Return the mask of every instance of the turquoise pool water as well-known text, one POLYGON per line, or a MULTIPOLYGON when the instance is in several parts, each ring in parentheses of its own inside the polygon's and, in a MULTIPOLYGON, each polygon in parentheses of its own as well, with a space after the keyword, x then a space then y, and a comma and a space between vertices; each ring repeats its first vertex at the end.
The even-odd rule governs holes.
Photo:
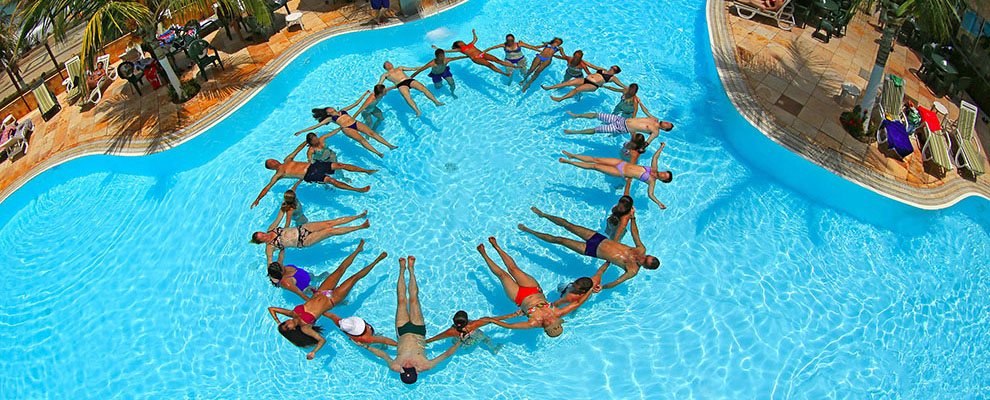
MULTIPOLYGON (((247 104, 206 133, 169 152, 138 158, 95 156, 72 161, 40 175, 2 204, 0 226, 3 296, 0 305, 0 395, 5 398, 389 398, 864 398, 983 398, 990 390, 988 344, 988 219, 986 201, 967 200, 940 212, 921 211, 898 204, 837 178, 768 141, 737 114, 721 90, 709 50, 702 2, 625 1, 603 7, 600 2, 473 0, 447 13, 408 25, 332 38, 305 52, 247 104), (261 161, 284 156, 300 142, 291 133, 311 124, 310 107, 349 104, 375 81, 385 59, 416 66, 431 58, 427 33, 442 28, 463 39, 476 27, 482 47, 497 43, 507 31, 530 43, 560 35, 568 52, 581 48, 594 63, 623 65, 622 81, 642 85, 641 97, 654 113, 676 123, 660 161, 676 172, 674 183, 657 188, 669 210, 648 206, 642 185, 634 186, 643 239, 663 265, 593 299, 569 319, 564 335, 552 340, 539 331, 485 330, 506 347, 496 356, 479 347, 462 351, 409 388, 378 360, 333 332, 315 362, 278 335, 265 307, 295 305, 297 300, 266 283, 262 249, 247 243, 249 233, 270 224, 278 198, 268 195, 254 211, 247 208, 270 176, 261 161)), ((317 271, 334 268, 363 236, 369 249, 356 263, 367 263, 382 249, 392 255, 355 288, 349 303, 335 309, 341 315, 359 315, 381 328, 393 322, 398 255, 415 254, 428 330, 435 333, 449 325, 452 312, 463 308, 473 317, 513 311, 473 248, 489 235, 497 236, 519 264, 549 288, 593 272, 598 263, 557 248, 548 248, 515 230, 517 223, 564 234, 527 211, 531 204, 589 226, 598 226, 617 197, 608 179, 556 163, 560 149, 611 156, 622 142, 611 136, 565 137, 559 129, 586 125, 564 119, 563 111, 610 110, 618 96, 608 91, 557 105, 539 90, 526 94, 476 65, 453 64, 460 100, 437 91, 448 105, 438 109, 416 94, 425 116, 417 120, 398 95, 383 101, 388 120, 379 131, 399 147, 380 161, 342 137, 334 143, 344 162, 384 169, 373 177, 354 176, 373 190, 362 195, 304 186, 298 191, 311 219, 330 218, 370 210, 372 228, 288 254, 287 261, 317 271)), ((541 82, 561 80, 563 64, 555 61, 541 82)), ((447 344, 427 349, 434 356, 447 344)), ((454 37, 436 41, 446 48, 454 37)))

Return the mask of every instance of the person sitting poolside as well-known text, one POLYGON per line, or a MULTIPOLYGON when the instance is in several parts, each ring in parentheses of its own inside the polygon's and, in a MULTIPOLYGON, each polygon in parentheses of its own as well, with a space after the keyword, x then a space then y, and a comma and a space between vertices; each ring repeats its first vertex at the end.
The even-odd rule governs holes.
POLYGON ((425 95, 439 107, 445 104, 440 102, 423 84, 408 76, 405 71, 415 71, 415 68, 401 66, 396 68, 391 62, 387 61, 382 65, 386 71, 380 78, 377 84, 381 84, 387 79, 395 85, 408 104, 416 113, 417 117, 421 116, 421 112, 411 96, 410 89, 416 89, 425 95))
POLYGON ((565 112, 573 118, 597 119, 606 124, 598 127, 581 130, 564 130, 565 134, 625 133, 649 133, 650 135, 646 141, 646 147, 659 136, 660 131, 670 132, 674 128, 673 124, 667 121, 661 121, 654 117, 631 118, 627 119, 617 115, 601 113, 590 113, 576 114, 569 111, 565 112))
POLYGON ((451 95, 455 98, 458 98, 454 93, 455 83, 448 64, 453 61, 466 58, 468 56, 463 56, 450 58, 446 58, 445 52, 441 49, 437 49, 434 53, 435 59, 420 67, 413 73, 412 78, 413 78, 428 67, 432 70, 428 75, 432 80, 436 89, 442 88, 442 81, 447 80, 451 95))
POLYGON ((521 329, 542 328, 547 336, 556 337, 563 333, 563 317, 580 307, 591 295, 590 291, 586 293, 579 299, 562 308, 556 308, 547 299, 539 283, 531 276, 522 271, 515 262, 497 243, 495 237, 488 237, 490 243, 500 256, 508 271, 502 270, 487 254, 483 243, 478 245, 477 250, 481 254, 492 273, 498 277, 508 298, 519 306, 520 310, 515 313, 500 317, 482 319, 508 329, 521 329), (528 317, 526 321, 518 322, 509 324, 501 320, 524 315, 528 317))
MULTIPOLYGON (((485 344, 494 355, 504 346, 501 344, 495 345, 490 337, 484 334, 479 328, 490 323, 490 321, 484 318, 476 320, 469 320, 468 315, 466 311, 460 310, 455 313, 453 317, 453 326, 429 339, 425 343, 429 343, 447 338, 456 338, 463 339, 464 346, 471 346, 480 342, 485 344)), ((499 317, 506 318, 509 316, 499 317)))
POLYGON ((418 373, 432 369, 445 359, 454 353, 461 343, 460 339, 456 342, 445 352, 433 359, 426 358, 425 343, 426 328, 418 294, 418 288, 414 273, 415 257, 409 256, 408 268, 404 257, 399 259, 400 269, 397 285, 397 309, 395 319, 395 323, 398 341, 395 359, 391 358, 386 352, 364 343, 357 343, 385 361, 390 369, 400 373, 400 379, 407 384, 415 383, 418 378, 418 373), (409 275, 408 298, 404 272, 408 269, 409 275))
MULTIPOLYGON (((331 236, 341 235, 369 227, 371 223, 367 220, 359 226, 338 227, 338 225, 345 224, 361 218, 365 218, 367 214, 367 209, 361 214, 327 221, 311 222, 300 226, 290 227, 287 222, 285 227, 278 227, 280 220, 279 218, 269 227, 267 232, 253 232, 251 242, 257 244, 266 243, 266 264, 271 264, 273 260, 273 254, 276 249, 282 252, 287 248, 302 248, 311 246, 331 236)), ((283 260, 283 255, 279 255, 279 261, 283 260)))
POLYGON ((349 339, 355 343, 359 343, 371 345, 378 344, 385 346, 397 346, 398 344, 395 340, 381 335, 376 334, 375 330, 371 324, 367 323, 364 319, 354 316, 345 318, 341 318, 333 313, 327 313, 327 315, 349 339))
POLYGON ((102 61, 100 61, 95 66, 94 70, 87 72, 87 87, 91 89, 96 89, 100 82, 105 76, 105 68, 102 61))
POLYGON ((646 167, 614 158, 602 158, 577 155, 563 151, 568 158, 575 158, 583 162, 579 162, 559 157, 559 162, 573 165, 583 169, 589 169, 598 171, 611 176, 627 179, 631 184, 632 178, 648 184, 647 192, 650 199, 656 203, 662 209, 666 209, 665 205, 655 197, 656 180, 666 183, 672 182, 672 171, 660 171, 658 167, 658 158, 664 146, 662 142, 660 147, 652 158, 650 167, 646 167))
POLYGON ((253 209, 274 185, 278 181, 282 179, 298 179, 314 183, 326 183, 342 189, 360 192, 366 192, 370 190, 370 185, 362 188, 356 188, 333 178, 327 175, 333 174, 335 169, 341 169, 349 171, 370 174, 378 171, 377 169, 371 170, 347 164, 332 162, 316 161, 312 163, 297 162, 292 160, 308 143, 303 142, 288 156, 282 162, 272 159, 265 160, 265 168, 276 171, 269 183, 260 193, 249 208, 253 209))
MULTIPOLYGON (((582 93, 595 91, 606 84, 611 82, 616 84, 623 88, 618 91, 624 90, 626 86, 619 81, 615 75, 621 72, 620 67, 614 65, 607 70, 600 70, 583 78, 578 78, 550 86, 540 85, 545 90, 550 90, 565 87, 573 87, 575 88, 563 96, 557 97, 551 96, 551 99, 558 102, 582 93)), ((616 90, 616 89, 605 86, 611 90, 616 90)))
POLYGON ((302 133, 307 132, 330 123, 334 123, 340 127, 322 136, 321 141, 339 132, 343 132, 348 137, 356 141, 368 150, 382 158, 384 154, 378 151, 361 135, 362 133, 375 140, 385 145, 390 149, 398 148, 387 141, 379 134, 363 123, 358 121, 348 114, 349 110, 361 103, 365 96, 372 92, 366 91, 356 102, 338 111, 334 107, 319 108, 315 108, 311 110, 313 118, 320 123, 299 131, 293 135, 298 135, 302 133))
POLYGON ((511 72, 504 71, 492 64, 493 62, 508 68, 519 68, 518 65, 498 59, 496 56, 483 52, 474 46, 478 39, 474 28, 472 31, 473 39, 471 43, 467 44, 460 40, 456 41, 452 44, 452 49, 448 50, 443 50, 434 45, 430 47, 443 51, 446 53, 462 53, 474 63, 483 66, 487 67, 491 70, 506 76, 511 76, 511 72))
POLYGON ((278 325, 278 330, 281 335, 298 347, 316 346, 313 350, 307 354, 307 359, 312 360, 317 352, 323 347, 326 341, 321 334, 322 328, 314 325, 321 315, 329 316, 328 311, 341 302, 351 290, 356 282, 367 275, 377 263, 387 257, 387 253, 383 252, 371 263, 350 277, 338 286, 337 284, 350 264, 363 249, 363 239, 357 249, 343 261, 339 267, 325 279, 321 285, 317 288, 317 292, 303 304, 297 306, 292 310, 275 307, 268 308, 270 314, 278 325), (279 321, 279 314, 291 317, 285 321, 279 321))
POLYGON ((517 225, 519 229, 549 243, 562 245, 577 253, 607 261, 624 269, 624 273, 615 281, 601 286, 605 289, 610 289, 636 275, 641 268, 654 270, 660 266, 660 262, 656 257, 646 254, 646 249, 640 239, 635 217, 630 217, 630 231, 636 247, 631 247, 620 243, 590 229, 573 224, 562 218, 544 213, 535 207, 531 207, 533 212, 581 238, 583 242, 567 238, 555 236, 535 231, 522 224, 517 225))

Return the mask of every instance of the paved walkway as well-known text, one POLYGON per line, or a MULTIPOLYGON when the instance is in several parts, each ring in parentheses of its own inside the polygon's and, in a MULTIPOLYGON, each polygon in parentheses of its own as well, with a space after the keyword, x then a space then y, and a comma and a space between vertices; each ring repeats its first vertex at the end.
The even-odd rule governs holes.
MULTIPOLYGON (((205 82, 200 77, 201 92, 185 104, 172 104, 166 88, 154 90, 146 83, 142 88, 142 95, 138 95, 126 80, 116 79, 103 93, 104 98, 98 105, 85 107, 67 103, 62 93, 57 98, 64 108, 50 121, 44 122, 36 109, 29 114, 36 127, 26 154, 0 163, 0 201, 37 174, 62 162, 90 154, 138 155, 155 153, 171 148, 203 131, 249 98, 271 80, 292 55, 311 44, 340 33, 374 28, 368 3, 363 1, 338 5, 328 5, 322 0, 289 0, 289 9, 303 13, 302 22, 306 29, 284 27, 284 8, 276 11, 276 33, 265 43, 243 43, 234 32, 234 40, 228 40, 222 29, 204 38, 219 50, 225 69, 209 68, 210 80, 205 82)), ((177 64, 187 68, 181 72, 182 81, 193 80, 199 73, 198 67, 191 66, 184 56, 177 56, 177 64)), ((438 6, 432 1, 423 1, 425 14, 436 11, 438 6)), ((440 7, 456 4, 461 1, 438 1, 440 7)), ((390 23, 400 22, 393 18, 390 23)))
MULTIPOLYGON (((924 162, 917 139, 911 139, 916 151, 903 160, 890 156, 885 145, 878 148, 875 137, 863 142, 844 131, 839 122, 840 113, 852 107, 837 104, 842 82, 850 82, 864 90, 878 49, 881 32, 874 19, 860 13, 852 20, 844 37, 834 37, 827 44, 812 36, 814 27, 793 28, 789 31, 780 30, 771 19, 758 16, 748 21, 737 16, 731 1, 709 0, 708 15, 713 49, 724 85, 740 112, 772 139, 837 174, 889 197, 924 208, 943 208, 968 195, 990 196, 990 176, 971 177, 968 171, 944 171, 930 162, 924 162)), ((920 54, 896 43, 886 65, 886 72, 904 77, 906 97, 929 109, 936 100, 949 107, 949 119, 958 118, 958 100, 935 96, 915 73, 921 64, 920 54)), ((982 121, 982 109, 976 126, 982 143, 990 143, 990 125, 982 121)))

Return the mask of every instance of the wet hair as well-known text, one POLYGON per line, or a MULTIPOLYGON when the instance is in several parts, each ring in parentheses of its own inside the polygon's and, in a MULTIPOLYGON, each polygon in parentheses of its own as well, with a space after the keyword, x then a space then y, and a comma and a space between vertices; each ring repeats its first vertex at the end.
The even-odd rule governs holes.
POLYGON ((319 122, 321 122, 329 116, 325 108, 315 108, 311 110, 313 118, 317 120, 319 122))
POLYGON ((283 212, 287 212, 290 209, 294 209, 298 207, 298 201, 296 195, 294 191, 290 189, 284 193, 284 200, 280 208, 283 212))
POLYGON ((661 121, 660 123, 661 125, 665 122, 668 124, 669 124, 670 128, 669 129, 665 129, 661 128, 662 129, 665 131, 669 132, 670 131, 674 128, 674 124, 671 123, 667 121, 661 121))
POLYGON ((554 37, 549 43, 553 43, 555 41, 559 42, 559 45, 562 45, 563 41, 564 40, 558 37, 554 37))
MULTIPOLYGON (((267 274, 270 278, 280 281, 283 277, 283 266, 278 262, 273 262, 268 265, 268 269, 267 274)), ((270 281, 274 287, 279 287, 279 284, 276 282, 272 282, 270 281)))
POLYGON ((583 51, 581 50, 576 50, 576 51, 572 53, 571 59, 569 60, 568 65, 572 67, 575 67, 580 64, 580 63, 583 59, 583 51))
POLYGON ((571 293, 581 295, 586 293, 593 288, 594 284, 593 280, 588 277, 582 277, 575 280, 572 284, 572 288, 571 293))
POLYGON ((614 65, 609 68, 615 70, 615 74, 617 74, 621 72, 621 68, 619 66, 615 65, 614 65))
POLYGON ((258 244, 264 243, 264 239, 263 241, 259 236, 264 234, 264 232, 254 232, 252 235, 251 243, 258 244))
POLYGON ((553 323, 544 327, 544 332, 550 337, 555 337, 559 336, 563 333, 562 321, 558 319, 553 323), (558 329, 550 330, 555 327, 558 329))
POLYGON ((435 57, 439 58, 445 54, 444 50, 440 49, 436 49, 435 52, 435 57))
POLYGON ((640 133, 635 133, 629 143, 633 146, 631 149, 636 151, 641 154, 645 153, 648 146, 646 139, 644 135, 640 133))
POLYGON ((628 86, 626 90, 623 94, 623 98, 626 98, 627 95, 631 97, 636 95, 638 92, 639 87, 637 83, 633 83, 629 85, 628 86))
POLYGON ((660 264, 660 260, 653 256, 647 256, 652 259, 646 264, 642 266, 644 267, 644 268, 652 270, 659 268, 660 264))
POLYGON ((306 143, 310 146, 313 146, 318 143, 318 138, 317 134, 313 132, 308 132, 305 139, 306 143))
POLYGON ((373 87, 373 94, 377 97, 382 95, 385 91, 385 85, 381 84, 379 84, 373 87))
POLYGON ((466 45, 463 41, 459 40, 457 41, 455 41, 452 45, 452 49, 458 49, 461 47, 466 45))
POLYGON ((452 319, 453 321, 453 327, 459 332, 463 334, 465 333, 464 328, 468 325, 469 321, 468 315, 466 311, 460 310, 455 313, 452 319))
POLYGON ((673 177, 672 172, 672 171, 667 170, 669 171, 664 171, 668 173, 668 177, 665 179, 660 179, 663 183, 667 183, 671 182, 673 177))
POLYGON ((506 40, 507 42, 510 37, 514 40, 515 40, 515 36, 511 33, 506 35, 506 40))
MULTIPOLYGON (((285 323, 289 321, 284 321, 278 326, 278 330, 281 335, 298 347, 309 347, 317 344, 318 340, 308 335, 301 330, 302 327, 298 325, 293 329, 288 328, 285 323)), ((311 328, 318 333, 323 332, 323 328, 315 325, 311 328)))

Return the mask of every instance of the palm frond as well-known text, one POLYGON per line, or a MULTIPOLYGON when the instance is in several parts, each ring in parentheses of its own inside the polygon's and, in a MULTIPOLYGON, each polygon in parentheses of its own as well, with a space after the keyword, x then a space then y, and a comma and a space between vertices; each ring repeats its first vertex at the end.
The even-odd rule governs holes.
POLYGON ((143 24, 151 21, 151 13, 147 6, 141 3, 133 1, 118 1, 113 0, 102 2, 91 2, 100 4, 93 8, 86 14, 90 15, 85 31, 80 57, 86 66, 90 67, 94 58, 106 43, 105 38, 112 34, 129 31, 135 24, 143 24))

